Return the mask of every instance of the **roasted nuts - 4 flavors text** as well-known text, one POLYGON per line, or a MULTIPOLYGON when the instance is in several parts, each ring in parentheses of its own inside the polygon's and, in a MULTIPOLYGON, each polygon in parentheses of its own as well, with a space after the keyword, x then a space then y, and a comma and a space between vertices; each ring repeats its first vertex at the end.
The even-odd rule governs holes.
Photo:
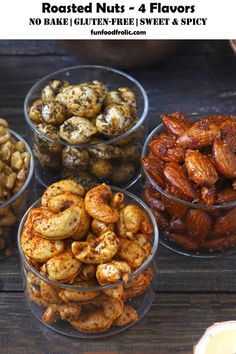
POLYGON ((199 119, 192 123, 184 113, 177 112, 161 116, 165 130, 156 135, 149 144, 149 154, 142 159, 143 168, 149 176, 160 188, 159 190, 148 180, 145 192, 145 198, 150 206, 159 226, 164 230, 165 236, 170 240, 186 250, 193 251, 203 248, 211 251, 224 249, 236 245, 236 206, 232 203, 236 201, 236 190, 235 186, 236 176, 236 121, 234 117, 228 116, 209 116, 199 119), (172 198, 178 198, 179 202, 172 198), (163 195, 163 191, 168 195, 163 195), (227 203, 231 203, 227 208, 227 203), (190 202, 190 204, 183 203, 190 202))
POLYGON ((23 252, 32 266, 45 277, 57 284, 51 285, 28 269, 27 273, 27 293, 31 301, 45 309, 42 319, 45 323, 52 323, 60 319, 67 321, 78 331, 89 333, 97 333, 106 331, 112 326, 125 326, 137 320, 138 316, 137 310, 132 306, 131 299, 145 292, 149 286, 153 275, 151 268, 147 268, 132 277, 132 272, 140 267, 152 252, 153 232, 153 227, 146 212, 136 204, 127 204, 123 193, 119 192, 115 193, 104 183, 91 189, 85 194, 83 187, 72 180, 67 179, 53 184, 47 188, 41 199, 41 206, 31 209, 24 225, 21 237, 21 245, 23 252), (61 288, 59 284, 70 284, 69 288, 61 288), (103 285, 114 285, 102 289, 103 285))

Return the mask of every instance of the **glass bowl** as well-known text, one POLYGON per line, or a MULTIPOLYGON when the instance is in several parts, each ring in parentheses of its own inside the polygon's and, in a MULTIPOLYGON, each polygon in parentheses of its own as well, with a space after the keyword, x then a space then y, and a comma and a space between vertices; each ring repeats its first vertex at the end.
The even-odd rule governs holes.
POLYGON ((136 203, 143 210, 147 213, 153 226, 154 232, 152 252, 140 267, 131 273, 128 284, 143 273, 152 270, 153 278, 148 288, 146 288, 144 292, 137 296, 128 298, 124 304, 134 307, 137 311, 139 317, 133 322, 125 326, 120 327, 112 326, 106 331, 101 333, 86 333, 75 330, 68 322, 60 320, 51 324, 45 324, 42 320, 43 313, 48 305, 42 304, 42 297, 36 295, 39 290, 40 282, 44 287, 49 287, 57 291, 79 291, 81 294, 85 292, 90 294, 95 291, 99 293, 111 291, 119 291, 120 287, 126 286, 123 281, 103 286, 83 287, 56 282, 49 279, 43 275, 35 268, 31 264, 24 254, 21 245, 21 236, 24 225, 30 210, 40 205, 40 200, 36 201, 27 211, 21 221, 18 231, 18 245, 20 256, 23 281, 24 291, 27 301, 29 307, 38 320, 51 329, 65 335, 77 338, 90 338, 105 337, 116 334, 125 330, 143 318, 150 308, 155 296, 155 292, 153 284, 155 273, 155 267, 153 263, 154 256, 158 247, 159 234, 155 219, 147 206, 139 198, 128 192, 115 187, 111 187, 113 192, 122 192, 125 196, 125 203, 136 203))
MULTIPOLYGON (((222 214, 236 206, 236 201, 219 205, 219 204, 210 206, 210 207, 204 204, 190 202, 184 201, 169 194, 164 191, 151 177, 143 167, 142 172, 143 179, 142 184, 144 188, 148 188, 147 184, 156 191, 161 194, 161 198, 165 197, 180 210, 197 209, 207 212, 210 217, 214 223, 222 214)), ((157 223, 160 231, 160 243, 169 249, 173 251, 182 255, 198 258, 214 258, 232 254, 236 252, 236 247, 232 247, 221 250, 210 250, 202 248, 195 251, 188 250, 181 247, 172 241, 168 237, 168 233, 170 230, 168 224, 164 226, 165 222, 160 216, 164 216, 165 219, 169 220, 173 217, 166 210, 158 213, 156 216, 157 223)), ((153 138, 163 132, 165 132, 164 124, 161 123, 150 133, 143 147, 142 152, 142 158, 148 155, 149 151, 149 145, 153 138)), ((195 122, 201 118, 198 114, 188 116, 191 122, 195 122)), ((146 201, 150 208, 152 206, 146 201)), ((153 211, 154 215, 156 213, 153 211)), ((185 219, 186 212, 184 216, 185 219)))
POLYGON ((85 65, 66 68, 46 76, 40 80, 31 88, 26 97, 24 104, 24 112, 27 123, 34 133, 32 140, 33 149, 36 165, 36 177, 45 187, 62 178, 71 177, 75 179, 86 187, 90 187, 94 184, 104 182, 123 188, 128 188, 136 182, 140 177, 140 164, 141 148, 147 136, 148 129, 146 117, 148 110, 148 99, 144 88, 131 76, 123 72, 111 68, 100 66, 85 65), (31 106, 34 101, 41 97, 41 90, 53 79, 57 79, 65 81, 69 81, 73 84, 96 80, 100 80, 107 86, 109 90, 113 90, 119 87, 129 87, 135 94, 137 102, 137 111, 138 121, 129 131, 115 138, 83 144, 70 144, 65 141, 53 139, 39 131, 29 117, 28 113, 31 106), (116 153, 111 152, 109 157, 105 157, 105 153, 102 154, 107 173, 100 174, 91 167, 91 156, 97 158, 93 151, 97 153, 97 149, 114 149, 114 147, 120 151, 116 153), (89 154, 89 160, 83 167, 79 167, 72 163, 72 169, 68 168, 68 164, 62 161, 62 150, 69 160, 78 154, 84 153, 85 148, 89 154), (124 158, 124 148, 128 149, 131 144, 135 144, 138 150, 137 154, 131 154, 126 158, 124 158), (72 148, 76 149, 72 153, 72 148))
POLYGON ((31 157, 30 164, 29 172, 27 177, 24 183, 18 192, 10 198, 0 205, 0 222, 1 226, 0 245, 0 260, 10 256, 11 253, 16 241, 16 237, 12 237, 17 234, 17 227, 18 223, 22 216, 28 208, 27 203, 29 191, 31 190, 32 184, 32 178, 34 170, 34 161, 32 152, 29 146, 26 142, 20 135, 13 131, 9 129, 11 136, 15 138, 17 142, 20 141, 24 142, 25 146, 25 151, 29 153, 31 157), (14 215, 15 220, 7 220, 8 213, 14 215))

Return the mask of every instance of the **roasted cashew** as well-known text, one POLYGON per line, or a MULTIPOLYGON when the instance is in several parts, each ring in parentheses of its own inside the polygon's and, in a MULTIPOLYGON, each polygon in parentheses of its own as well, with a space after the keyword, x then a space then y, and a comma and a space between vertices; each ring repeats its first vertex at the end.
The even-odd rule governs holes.
POLYGON ((118 222, 117 221, 119 218, 119 213, 117 209, 112 208, 109 204, 111 202, 112 198, 112 192, 110 188, 105 184, 102 184, 98 186, 93 188, 88 191, 85 197, 85 207, 87 211, 93 218, 103 222, 106 224, 118 222))
POLYGON ((122 300, 115 299, 104 294, 103 294, 99 296, 96 301, 102 306, 104 313, 106 317, 111 319, 114 320, 121 316, 123 312, 124 308, 124 304, 122 300))
POLYGON ((46 216, 43 212, 41 217, 39 214, 34 221, 34 227, 35 231, 39 233, 43 237, 52 240, 65 239, 71 237, 77 230, 81 223, 81 217, 80 219, 81 210, 79 206, 73 206, 57 214, 52 212, 48 210, 46 216))
POLYGON ((49 201, 51 197, 54 197, 61 194, 67 193, 71 193, 82 197, 84 194, 84 190, 83 186, 70 179, 66 179, 55 183, 49 186, 45 191, 41 199, 41 202, 43 206, 47 206, 49 201))
POLYGON ((150 237, 148 235, 139 233, 137 234, 136 234, 134 239, 133 241, 139 245, 143 250, 145 255, 144 259, 145 259, 151 254, 152 248, 152 243, 150 241, 150 237))
POLYGON ((68 302, 76 302, 85 303, 90 301, 96 298, 100 293, 99 291, 89 291, 84 290, 85 288, 97 286, 97 282, 93 279, 88 279, 90 280, 82 281, 77 281, 73 283, 73 285, 84 289, 80 291, 76 290, 74 290, 64 289, 59 292, 59 296, 62 301, 67 303, 68 302))
POLYGON ((117 253, 118 257, 129 264, 131 268, 137 269, 143 262, 145 257, 145 254, 143 248, 137 243, 124 238, 120 238, 120 245, 119 250, 117 253))
POLYGON ((77 330, 81 332, 88 333, 99 333, 103 332, 107 330, 111 327, 113 320, 106 317, 103 311, 95 311, 85 315, 81 315, 78 320, 74 321, 70 321, 71 325, 77 330))
POLYGON ((119 242, 114 232, 109 231, 97 237, 94 241, 88 242, 78 242, 76 241, 72 243, 72 251, 75 256, 79 260, 84 263, 94 264, 98 264, 106 262, 112 259, 117 252, 119 247, 119 242))
POLYGON ((49 324, 57 321, 58 319, 70 321, 71 320, 76 320, 79 318, 81 311, 81 305, 76 303, 66 303, 68 304, 63 304, 59 305, 53 304, 48 307, 44 313, 42 318, 43 322, 49 324))
POLYGON ((124 206, 124 194, 120 192, 115 193, 112 197, 111 205, 114 209, 118 209, 119 210, 123 208, 124 206))
POLYGON ((79 273, 82 265, 81 262, 76 259, 73 255, 70 249, 66 249, 65 251, 58 255, 53 257, 44 264, 41 268, 41 273, 43 274, 50 279, 54 281, 67 283, 68 282, 72 279, 76 277, 79 273))
POLYGON ((27 282, 27 287, 26 285, 27 293, 27 294, 30 300, 34 302, 37 305, 46 308, 51 305, 50 304, 50 303, 41 297, 41 294, 39 290, 38 291, 38 286, 27 282))
POLYGON ((119 281, 122 280, 125 282, 127 282, 131 273, 131 268, 126 262, 113 260, 113 261, 108 262, 103 264, 99 264, 96 271, 96 276, 98 281, 100 285, 105 285, 110 283, 114 283, 119 281))
POLYGON ((54 287, 40 279, 32 273, 28 273, 27 276, 27 288, 29 295, 32 300, 38 304, 45 306, 47 306, 51 304, 59 304, 62 302, 58 295, 58 289, 54 287))
POLYGON ((90 226, 90 217, 86 211, 85 207, 84 200, 83 198, 77 195, 69 193, 65 193, 65 194, 58 195, 49 199, 48 205, 49 209, 56 213, 62 212, 64 210, 73 206, 77 206, 79 208, 80 212, 80 221, 77 228, 75 230, 71 237, 76 240, 80 240, 82 238, 88 233, 90 226))
POLYGON ((139 232, 141 221, 142 223, 143 217, 142 211, 137 205, 133 204, 129 204, 122 209, 120 213, 120 217, 117 223, 117 231, 119 236, 127 238, 133 239, 134 235, 135 234, 139 232))
POLYGON ((153 237, 154 229, 153 231, 153 226, 147 214, 142 209, 142 214, 143 218, 142 221, 140 225, 140 232, 145 234, 151 237, 152 235, 153 237))
POLYGON ((132 298, 140 295, 145 292, 145 291, 149 286, 153 277, 153 272, 151 268, 147 268, 147 269, 140 273, 133 279, 126 284, 124 286, 125 290, 125 294, 127 298, 132 298))
POLYGON ((99 236, 104 233, 108 231, 114 231, 114 224, 106 224, 98 220, 94 219, 93 220, 91 224, 91 227, 92 231, 95 235, 99 236))
POLYGON ((96 275, 96 265, 92 264, 83 264, 81 270, 79 274, 79 277, 83 280, 87 280, 95 277, 96 275))
POLYGON ((136 321, 138 319, 138 315, 137 310, 136 311, 133 307, 129 306, 126 305, 124 308, 123 314, 113 322, 113 325, 116 326, 126 326, 131 323, 136 321))
POLYGON ((124 301, 125 299, 125 295, 124 288, 123 284, 120 284, 112 288, 104 289, 103 291, 106 295, 115 299, 124 301))
POLYGON ((40 263, 44 263, 54 256, 59 254, 64 251, 64 243, 61 241, 53 241, 45 239, 41 237, 35 232, 34 227, 32 223, 28 223, 24 228, 22 233, 21 240, 21 244, 23 252, 30 258, 40 263))
POLYGON ((93 240, 97 239, 97 235, 96 235, 92 232, 90 230, 86 236, 86 237, 85 241, 88 242, 95 241, 93 240))
POLYGON ((151 235, 153 234, 153 228, 149 218, 146 213, 135 204, 129 204, 121 210, 120 215, 120 217, 117 223, 117 231, 119 236, 127 238, 133 239, 135 234, 139 232, 151 235))

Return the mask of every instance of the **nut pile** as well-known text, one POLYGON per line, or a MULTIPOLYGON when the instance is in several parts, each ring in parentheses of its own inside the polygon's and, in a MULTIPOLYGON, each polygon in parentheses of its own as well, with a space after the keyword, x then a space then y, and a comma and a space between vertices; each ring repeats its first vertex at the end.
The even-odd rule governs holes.
POLYGON ((146 269, 131 280, 129 280, 131 273, 140 267, 152 251, 153 227, 147 214, 137 204, 126 204, 122 193, 113 194, 111 190, 105 183, 91 189, 85 194, 82 186, 71 180, 63 180, 53 184, 47 188, 41 199, 41 206, 30 211, 22 232, 21 241, 22 250, 34 268, 49 279, 57 282, 59 286, 52 286, 29 271, 27 275, 27 290, 29 298, 36 304, 46 309, 42 318, 45 323, 52 323, 60 319, 68 321, 76 330, 88 333, 99 333, 107 330, 112 326, 124 326, 138 319, 137 310, 125 302, 143 293, 149 286, 152 279, 152 272, 151 268, 146 269), (85 290, 88 288, 113 284, 120 281, 124 282, 113 287, 109 287, 102 290, 85 290), (80 290, 59 288, 61 283, 83 288, 80 290))
POLYGON ((0 258, 10 255, 9 244, 10 246, 9 236, 10 228, 16 223, 18 214, 19 215, 25 200, 25 196, 21 195, 10 204, 4 207, 4 203, 16 194, 23 186, 28 175, 30 166, 30 153, 25 151, 25 145, 23 141, 17 141, 14 136, 12 136, 8 128, 8 124, 6 120, 0 117, 0 258))
POLYGON ((142 159, 142 166, 157 185, 169 195, 168 197, 158 191, 148 182, 146 187, 145 196, 159 225, 164 231, 165 236, 170 240, 186 250, 193 251, 203 248, 213 251, 236 246, 236 206, 227 208, 212 208, 212 205, 223 205, 236 200, 236 119, 230 116, 208 116, 191 123, 185 114, 178 111, 169 115, 163 115, 162 118, 166 132, 162 132, 153 138, 149 145, 149 155, 142 159), (187 202, 193 203, 193 208, 173 200, 172 196, 187 202), (198 208, 198 204, 203 204, 207 208, 198 208))
POLYGON ((35 141, 33 152, 42 167, 52 170, 60 170, 65 166, 64 176, 74 176, 79 171, 79 182, 84 179, 93 182, 99 180, 106 181, 111 180, 116 183, 123 183, 130 180, 134 176, 141 151, 140 145, 136 141, 140 134, 140 131, 111 145, 107 145, 103 142, 121 135, 131 129, 137 122, 137 111, 135 95, 129 88, 119 88, 114 91, 108 91, 107 87, 100 81, 95 81, 72 85, 71 83, 58 80, 53 80, 42 90, 41 97, 32 104, 29 111, 29 116, 39 132, 54 140, 62 140, 70 144, 83 144, 88 143, 95 144, 91 148, 73 147, 50 141, 35 132, 35 141))

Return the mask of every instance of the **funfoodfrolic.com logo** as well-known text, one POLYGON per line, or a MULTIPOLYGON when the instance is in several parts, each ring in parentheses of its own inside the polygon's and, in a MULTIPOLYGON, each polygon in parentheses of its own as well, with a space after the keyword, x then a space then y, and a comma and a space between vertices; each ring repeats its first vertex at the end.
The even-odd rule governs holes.
POLYGON ((116 36, 118 35, 125 36, 140 35, 144 36, 146 35, 146 31, 133 31, 125 29, 126 30, 120 30, 116 29, 112 30, 103 30, 105 29, 99 30, 93 30, 92 28, 91 33, 91 35, 101 36, 112 35, 116 36))

